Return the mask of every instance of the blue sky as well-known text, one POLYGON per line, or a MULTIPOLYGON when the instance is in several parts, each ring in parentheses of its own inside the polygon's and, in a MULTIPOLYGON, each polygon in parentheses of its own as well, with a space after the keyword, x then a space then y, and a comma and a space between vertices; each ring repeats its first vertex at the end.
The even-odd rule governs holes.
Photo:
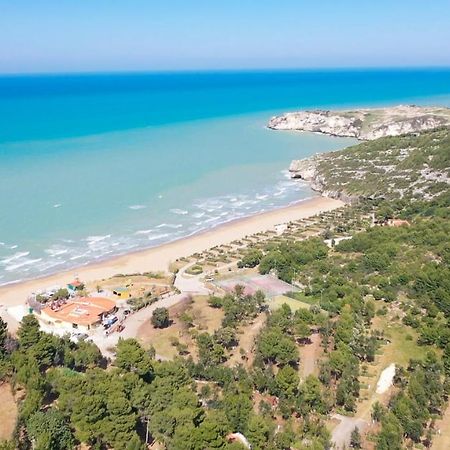
POLYGON ((170 0, 0 0, 0 73, 64 72, 142 70, 170 70, 280 68, 450 66, 450 0, 444 0, 170 0))

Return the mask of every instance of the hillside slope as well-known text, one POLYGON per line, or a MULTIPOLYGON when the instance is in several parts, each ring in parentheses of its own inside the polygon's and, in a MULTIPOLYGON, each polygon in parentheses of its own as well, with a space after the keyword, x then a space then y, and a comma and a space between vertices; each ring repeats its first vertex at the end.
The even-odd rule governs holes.
POLYGON ((430 199, 438 195, 450 186, 450 128, 442 128, 437 130, 424 132, 419 135, 405 135, 397 137, 389 137, 363 143, 338 151, 314 156, 304 160, 293 161, 290 167, 291 177, 310 181, 313 189, 333 198, 338 198, 349 201, 359 198, 417 198, 430 199))

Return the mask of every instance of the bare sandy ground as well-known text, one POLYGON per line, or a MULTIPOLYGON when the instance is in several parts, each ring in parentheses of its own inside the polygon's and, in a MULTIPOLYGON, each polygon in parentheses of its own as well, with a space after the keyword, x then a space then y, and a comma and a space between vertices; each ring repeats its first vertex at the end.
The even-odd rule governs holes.
POLYGON ((50 276, 16 284, 0 287, 0 305, 10 306, 23 304, 31 292, 37 291, 49 286, 64 285, 73 280, 75 275, 85 282, 91 282, 108 278, 119 273, 133 273, 149 271, 166 271, 171 263, 180 257, 187 257, 197 252, 201 252, 214 246, 226 244, 234 240, 256 233, 274 229, 278 224, 310 217, 319 213, 332 210, 344 205, 344 202, 324 197, 314 197, 291 206, 260 214, 226 224, 209 231, 157 247, 113 258, 103 262, 85 266, 50 276))

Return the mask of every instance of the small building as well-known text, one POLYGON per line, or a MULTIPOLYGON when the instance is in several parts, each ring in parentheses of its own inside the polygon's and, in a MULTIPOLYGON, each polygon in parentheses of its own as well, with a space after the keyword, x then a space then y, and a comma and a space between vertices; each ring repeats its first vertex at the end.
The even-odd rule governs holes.
POLYGON ((82 290, 84 287, 84 285, 78 278, 67 284, 67 288, 69 291, 70 292, 74 293, 75 291, 82 290))
POLYGON ((81 297, 64 301, 52 302, 43 308, 40 312, 39 318, 47 324, 66 331, 72 331, 75 329, 85 332, 90 330, 94 326, 99 325, 104 317, 116 311, 116 303, 112 300, 106 298, 96 297, 81 297))

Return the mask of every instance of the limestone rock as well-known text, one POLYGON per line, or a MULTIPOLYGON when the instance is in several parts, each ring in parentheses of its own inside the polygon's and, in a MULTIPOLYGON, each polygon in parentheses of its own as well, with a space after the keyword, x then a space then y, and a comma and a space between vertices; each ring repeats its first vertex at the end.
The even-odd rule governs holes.
POLYGON ((362 140, 372 140, 382 137, 399 135, 429 130, 444 126, 450 126, 450 109, 443 107, 421 107, 412 105, 408 106, 401 105, 396 107, 373 109, 362 109, 343 111, 320 110, 295 112, 273 117, 268 124, 269 128, 277 130, 293 130, 314 132, 343 137, 352 137, 362 140))

